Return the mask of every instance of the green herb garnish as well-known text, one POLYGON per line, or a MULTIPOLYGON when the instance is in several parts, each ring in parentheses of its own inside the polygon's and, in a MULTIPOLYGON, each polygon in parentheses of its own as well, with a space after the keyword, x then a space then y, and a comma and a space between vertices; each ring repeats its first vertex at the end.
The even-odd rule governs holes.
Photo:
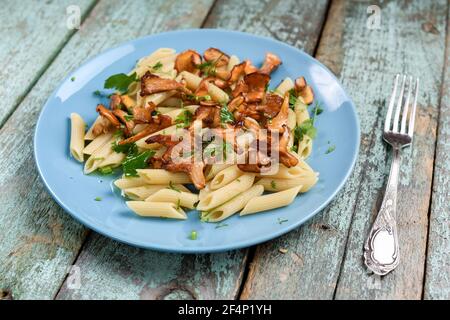
POLYGON ((105 81, 104 88, 109 89, 115 89, 121 92, 122 93, 126 93, 130 84, 138 80, 136 73, 134 73, 129 76, 123 73, 119 73, 121 74, 116 74, 111 76, 105 81))
POLYGON ((330 145, 332 146, 329 146, 325 153, 326 154, 328 154, 332 152, 336 149, 336 146, 334 145, 330 145))
POLYGON ((128 155, 126 156, 133 156, 137 155, 138 151, 138 149, 136 143, 123 144, 119 145, 115 140, 112 144, 112 150, 116 152, 117 153, 124 153, 128 155))
POLYGON ((222 223, 218 224, 215 228, 215 229, 224 228, 222 227, 226 227, 229 225, 225 223, 222 223))
POLYGON ((304 121, 301 125, 295 127, 294 133, 295 137, 298 141, 302 141, 304 136, 306 135, 312 139, 314 139, 315 138, 317 134, 317 130, 314 126, 314 118, 310 119, 308 119, 304 121))
POLYGON ((197 232, 195 231, 191 231, 190 235, 189 236, 190 239, 193 240, 197 240, 197 232))
POLYGON ((281 224, 288 221, 288 219, 278 218, 278 223, 281 224))
POLYGON ((181 193, 181 190, 176 187, 175 186, 171 180, 169 183, 169 186, 167 188, 175 191, 181 193))
POLYGON ((134 116, 130 114, 128 114, 124 116, 124 118, 128 123, 128 121, 132 121, 134 118, 134 116))
POLYGON ((193 114, 188 110, 185 110, 182 112, 176 117, 175 122, 178 125, 175 127, 180 128, 185 128, 189 127, 191 123, 193 118, 193 114))
POLYGON ((163 65, 159 60, 156 64, 151 67, 152 71, 156 71, 160 70, 163 66, 163 65))
POLYGON ((208 76, 210 75, 214 76, 216 73, 216 63, 218 62, 208 61, 197 65, 197 67, 200 71, 201 70, 204 75, 208 76))
POLYGON ((145 168, 148 166, 147 162, 149 158, 150 158, 155 154, 155 150, 149 150, 141 153, 137 155, 129 155, 122 164, 124 175, 127 177, 137 177, 138 175, 136 170, 145 168))
POLYGON ((220 110, 220 119, 222 124, 229 123, 231 123, 235 121, 234 116, 228 109, 226 105, 223 105, 220 110))
POLYGON ((101 197, 97 197, 93 199, 96 201, 100 201, 103 199, 101 197))
POLYGON ((108 175, 112 173, 113 173, 113 168, 110 166, 104 166, 106 167, 102 167, 98 169, 99 173, 101 173, 103 175, 108 175))
POLYGON ((73 78, 72 76, 70 80, 73 82, 77 79, 73 76, 73 78))
POLYGON ((181 206, 181 200, 179 199, 178 198, 177 203, 176 209, 177 211, 180 210, 181 206))
POLYGON ((277 188, 276 183, 273 179, 271 182, 271 185, 272 189, 276 189, 277 188))
POLYGON ((297 100, 296 93, 294 89, 291 89, 289 92, 289 106, 293 111, 294 109, 294 107, 297 102, 297 100))

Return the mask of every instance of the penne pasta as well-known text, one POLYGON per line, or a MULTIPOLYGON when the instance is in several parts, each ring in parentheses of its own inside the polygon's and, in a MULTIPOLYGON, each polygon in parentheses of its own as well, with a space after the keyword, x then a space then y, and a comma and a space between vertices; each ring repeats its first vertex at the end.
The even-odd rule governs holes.
POLYGON ((199 200, 203 200, 208 194, 212 192, 212 190, 210 188, 210 183, 207 183, 204 188, 199 191, 199 200))
POLYGON ((239 58, 235 55, 231 55, 227 66, 227 71, 231 72, 231 71, 234 67, 236 65, 240 63, 240 62, 239 58))
POLYGON ((161 130, 142 138, 136 142, 137 147, 141 149, 157 149, 160 145, 156 143, 148 144, 145 142, 149 137, 161 134, 165 135, 180 134, 180 135, 185 131, 181 128, 177 128, 177 127, 178 126, 174 125, 167 128, 161 130))
POLYGON ((295 128, 296 124, 296 113, 291 109, 288 110, 288 116, 287 125, 292 131, 295 128))
POLYGON ((180 172, 175 173, 167 171, 163 169, 138 169, 137 171, 140 177, 144 178, 148 184, 171 184, 169 183, 180 184, 191 183, 190 179, 187 174, 180 172))
POLYGON ((129 208, 137 214, 141 216, 150 217, 157 217, 177 219, 188 219, 185 213, 180 207, 173 203, 161 202, 132 201, 127 201, 126 203, 129 208))
POLYGON ((300 97, 298 97, 294 106, 294 111, 296 115, 296 124, 299 125, 300 125, 305 121, 309 119, 310 119, 309 113, 307 109, 307 105, 303 103, 302 98, 300 97))
POLYGON ((112 139, 113 134, 111 133, 106 133, 100 135, 96 137, 83 149, 83 153, 87 155, 91 155, 97 150, 112 139))
POLYGON ((91 155, 86 162, 84 168, 84 173, 87 174, 91 173, 98 169, 100 167, 100 163, 104 161, 106 158, 114 152, 111 147, 111 144, 117 139, 113 137, 91 155))
POLYGON ((279 165, 277 173, 271 174, 257 173, 257 176, 260 177, 274 178, 283 179, 295 179, 301 176, 307 171, 304 167, 299 165, 292 167, 288 168, 283 165, 279 165))
POLYGON ((209 222, 218 222, 223 220, 243 209, 250 200, 254 198, 262 195, 264 191, 264 187, 260 185, 254 185, 249 189, 245 191, 218 207, 213 209, 202 216, 202 220, 203 219, 209 222))
POLYGON ((297 153, 301 159, 305 159, 311 154, 312 150, 312 140, 309 136, 305 135, 304 135, 302 140, 300 141, 299 141, 297 153))
POLYGON ((121 165, 121 164, 124 160, 126 158, 126 154, 122 153, 112 152, 111 154, 106 157, 105 158, 102 162, 100 162, 98 167, 100 168, 108 166, 112 167, 116 167, 121 165))
POLYGON ((221 104, 227 103, 229 102, 229 98, 228 94, 218 87, 212 83, 206 82, 207 88, 209 94, 213 100, 220 103, 221 104))
POLYGON ((302 186, 295 186, 295 187, 282 191, 274 193, 267 195, 263 195, 254 197, 248 202, 240 213, 241 216, 259 212, 273 209, 281 207, 286 206, 292 203, 302 186))
POLYGON ((200 200, 197 194, 190 193, 181 191, 177 191, 173 189, 164 188, 149 196, 145 201, 150 202, 168 202, 173 203, 185 208, 194 209, 196 203, 200 200))
POLYGON ((169 185, 145 185, 134 187, 127 188, 123 189, 123 195, 133 200, 141 200, 143 201, 153 194, 163 189, 173 188, 181 192, 191 193, 190 190, 181 184, 176 184, 169 187, 169 185))
POLYGON ((227 185, 208 194, 197 204, 197 209, 203 211, 207 211, 220 205, 226 202, 239 194, 244 191, 249 189, 252 185, 256 176, 253 174, 246 173, 227 185))
POLYGON ((70 153, 77 161, 82 162, 84 161, 83 148, 84 150, 84 140, 86 124, 79 114, 75 113, 71 113, 70 117, 71 119, 71 128, 70 149, 70 153))
POLYGON ((205 178, 208 181, 212 179, 221 171, 231 166, 232 166, 232 164, 224 163, 222 164, 212 164, 205 178))
POLYGON ((283 97, 284 97, 285 93, 289 91, 294 88, 294 83, 291 78, 287 77, 281 82, 275 90, 274 93, 275 93, 283 97))
POLYGON ((100 116, 98 116, 94 122, 86 133, 84 138, 86 139, 84 140, 92 140, 96 137, 93 133, 93 129, 95 126, 97 124, 102 121, 102 117, 100 116))
POLYGON ((186 71, 182 71, 180 74, 181 77, 186 81, 186 85, 188 89, 193 90, 197 89, 200 84, 202 80, 202 78, 196 75, 186 71))
POLYGON ((267 178, 263 178, 259 180, 254 184, 258 185, 262 185, 265 191, 277 192, 292 188, 296 186, 302 186, 300 190, 301 193, 307 192, 310 189, 317 183, 318 179, 318 175, 312 172, 308 172, 302 176, 295 179, 285 179, 267 178))
POLYGON ((146 179, 142 177, 124 177, 114 181, 115 186, 122 190, 130 188, 138 187, 147 185, 146 179))
POLYGON ((241 171, 237 166, 238 165, 233 165, 231 166, 226 168, 215 175, 215 177, 211 180, 210 185, 211 190, 215 190, 219 189, 223 187, 229 183, 235 180, 245 172, 241 171))

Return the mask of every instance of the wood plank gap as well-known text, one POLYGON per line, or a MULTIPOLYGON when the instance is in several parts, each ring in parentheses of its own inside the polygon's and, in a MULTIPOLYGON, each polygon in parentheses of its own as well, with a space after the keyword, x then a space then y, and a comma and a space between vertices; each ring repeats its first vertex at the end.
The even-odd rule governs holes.
MULTIPOLYGON (((444 51, 444 62, 445 60, 444 68, 442 69, 439 107, 437 116, 437 120, 436 137, 434 150, 433 165, 433 172, 431 184, 431 192, 429 201, 428 218, 427 235, 425 251, 424 269, 425 271, 423 277, 421 299, 424 300, 426 279, 427 273, 427 266, 428 256, 431 225, 431 217, 433 197, 433 192, 435 181, 436 160, 438 148, 438 144, 440 136, 440 124, 442 109, 444 106, 444 97, 446 84, 445 80, 446 70, 449 66, 446 66, 447 62, 445 58, 450 54, 449 28, 450 18, 450 11, 448 6, 447 8, 446 31, 445 30, 446 40, 446 47, 444 51)), ((447 5, 450 6, 450 0, 447 5)))
POLYGON ((315 57, 317 53, 320 43, 321 42, 323 33, 325 29, 325 26, 328 20, 330 12, 331 7, 334 0, 331 0, 327 2, 327 3, 324 15, 321 17, 320 26, 321 26, 320 29, 316 44, 313 50, 312 56, 315 57))
POLYGON ((215 7, 218 2, 218 0, 214 0, 214 2, 210 7, 201 24, 200 23, 200 28, 204 28, 206 23, 207 23, 207 22, 215 7))
MULTIPOLYGON (((13 107, 0 122, 0 129, 5 124, 16 110, 19 105, 24 101, 28 94, 33 88, 42 76, 57 57, 61 51, 75 34, 77 33, 79 29, 74 29, 62 42, 57 48, 47 61, 37 73, 32 81, 27 87, 24 94, 18 99, 13 107)), ((85 13, 81 17, 81 26, 86 19, 90 14, 100 0, 95 0, 88 8, 85 13)))
MULTIPOLYGON (((89 239, 92 235, 92 230, 88 228, 84 239, 76 255, 74 255, 74 257, 71 263, 72 268, 75 264, 86 245, 87 243, 88 237, 89 239)), ((66 281, 70 274, 68 271, 67 273, 61 282, 58 289, 54 295, 52 299, 55 300, 57 300, 56 299, 63 287, 66 282, 66 281)))
POLYGON ((242 300, 242 295, 245 288, 246 283, 249 276, 251 264, 253 263, 255 255, 256 250, 256 246, 253 246, 249 248, 249 249, 246 256, 246 261, 242 277, 242 280, 236 296, 235 299, 238 300, 242 300))

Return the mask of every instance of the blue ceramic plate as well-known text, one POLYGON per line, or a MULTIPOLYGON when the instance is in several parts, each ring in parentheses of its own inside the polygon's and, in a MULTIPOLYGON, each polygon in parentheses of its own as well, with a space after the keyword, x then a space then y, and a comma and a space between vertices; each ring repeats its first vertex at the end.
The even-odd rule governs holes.
POLYGON ((348 178, 354 165, 358 151, 360 137, 358 121, 354 105, 335 77, 327 68, 310 56, 295 48, 274 40, 243 33, 220 30, 186 30, 158 34, 131 41, 109 50, 89 61, 67 77, 51 96, 44 107, 38 120, 34 141, 35 158, 40 175, 52 196, 72 216, 88 227, 104 235, 131 245, 164 251, 192 253, 225 251, 249 246, 275 238, 297 227, 316 214, 330 202, 348 178), (200 222, 197 211, 188 212, 189 219, 182 221, 139 217, 129 210, 120 194, 113 186, 114 176, 84 175, 80 164, 69 155, 70 112, 78 112, 89 125, 94 121, 97 115, 94 107, 102 100, 93 94, 94 90, 102 89, 105 79, 113 74, 130 71, 138 59, 161 47, 174 48, 179 52, 189 48, 202 52, 209 47, 216 47, 230 54, 234 54, 242 59, 249 58, 258 66, 263 60, 267 50, 281 57, 283 63, 272 75, 271 87, 275 87, 285 77, 295 78, 303 74, 314 90, 316 99, 323 104, 324 112, 317 117, 318 136, 314 141, 313 153, 307 161, 320 175, 318 184, 308 192, 299 196, 291 206, 243 217, 236 215, 222 222, 223 227, 216 228, 217 224, 200 222), (189 235, 193 229, 198 232, 198 240, 190 240, 189 235), (337 147, 333 152, 325 154, 331 145, 337 147), (101 197, 103 201, 95 201, 95 197, 101 197))

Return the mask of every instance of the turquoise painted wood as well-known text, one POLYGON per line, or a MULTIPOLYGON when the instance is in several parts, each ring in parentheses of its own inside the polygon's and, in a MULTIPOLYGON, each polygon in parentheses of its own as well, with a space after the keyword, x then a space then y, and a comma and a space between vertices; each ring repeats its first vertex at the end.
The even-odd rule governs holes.
POLYGON ((91 9, 96 0, 81 0, 45 1, 26 0, 22 1, 5 1, 1 3, 0 18, 0 36, 1 40, 0 45, 0 93, 2 100, 0 107, 0 126, 2 125, 46 69, 55 56, 71 37, 76 30, 67 27, 67 19, 70 22, 72 12, 70 7, 68 15, 66 10, 70 5, 79 7, 80 21, 91 9))
POLYGON ((208 0, 200 2, 174 1, 137 1, 109 0, 101 2, 96 6, 83 24, 82 29, 73 36, 22 102, 0 131, 0 162, 2 169, 0 176, 0 201, 2 205, 0 211, 0 239, 2 244, 0 248, 0 289, 11 291, 14 299, 52 299, 57 293, 87 234, 87 230, 72 219, 52 200, 43 186, 36 172, 32 152, 32 137, 38 113, 57 84, 84 61, 101 51, 127 40, 151 33, 181 28, 198 27, 205 17, 212 2, 208 0))
MULTIPOLYGON (((81 290, 68 289, 71 283, 69 279, 63 286, 58 299, 98 298, 107 299, 176 299, 234 299, 238 296, 247 259, 247 249, 223 254, 215 254, 188 256, 173 254, 163 254, 151 251, 140 250, 123 245, 94 234, 87 242, 76 264, 81 270, 83 286, 81 290)), ((299 46, 305 45, 310 52, 317 42, 326 7, 326 1, 312 3, 308 1, 280 1, 280 6, 274 7, 272 1, 246 1, 244 10, 252 14, 247 15, 243 14, 237 19, 233 18, 233 13, 242 12, 242 1, 230 0, 217 2, 203 26, 236 29, 271 36, 276 35, 280 40, 290 42, 299 46), (299 27, 295 36, 282 31, 281 26, 274 21, 280 21, 283 12, 291 13, 285 18, 293 26, 305 20, 305 28, 299 27), (269 26, 261 29, 259 25, 269 26), (301 37, 302 43, 297 37, 301 37)))
MULTIPOLYGON (((444 73, 444 81, 442 87, 442 93, 440 105, 439 126, 437 137, 435 164, 432 198, 432 203, 430 215, 428 245, 426 268, 424 299, 450 299, 450 57, 449 53, 450 45, 450 34, 447 32, 447 45, 445 66, 444 73)), ((450 8, 448 8, 449 15, 450 17, 450 8)))
POLYGON ((421 2, 386 1, 381 7, 381 29, 367 29, 367 3, 356 1, 333 1, 316 56, 336 72, 356 104, 361 123, 362 142, 358 162, 351 178, 333 203, 309 224, 277 240, 258 247, 242 296, 247 299, 270 298, 306 299, 379 298, 421 298, 427 233, 427 216, 430 197, 438 101, 443 59, 447 5, 447 1, 421 2), (379 282, 368 274, 362 263, 363 244, 380 200, 389 165, 387 149, 381 138, 386 102, 392 90, 394 75, 399 72, 409 72, 423 78, 419 102, 420 108, 417 123, 416 137, 413 148, 405 151, 400 184, 399 221, 402 255, 402 262, 397 270, 379 282), (441 31, 437 34, 424 31, 422 25, 429 22, 441 31), (283 255, 278 248, 285 248, 289 251, 283 255))

